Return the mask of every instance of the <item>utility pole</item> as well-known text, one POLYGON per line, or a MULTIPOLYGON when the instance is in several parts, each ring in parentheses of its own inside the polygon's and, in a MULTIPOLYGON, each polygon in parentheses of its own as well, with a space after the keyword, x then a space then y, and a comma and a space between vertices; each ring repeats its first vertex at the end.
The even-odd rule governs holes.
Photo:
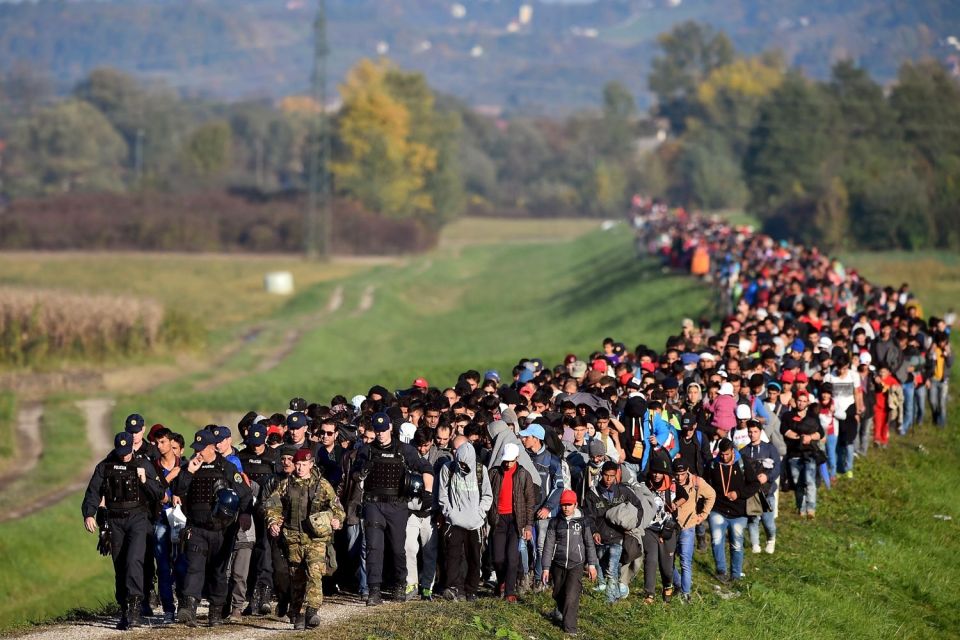
POLYGON ((143 128, 138 128, 136 132, 134 155, 134 170, 135 180, 137 188, 142 188, 143 170, 143 151, 145 132, 143 128))
POLYGON ((312 119, 310 153, 308 165, 309 179, 309 186, 306 216, 306 253, 309 258, 325 260, 329 257, 330 245, 330 187, 327 169, 330 155, 330 136, 326 107, 327 61, 329 53, 326 29, 326 11, 325 0, 318 0, 317 15, 314 24, 314 61, 312 79, 312 96, 319 109, 319 114, 312 119))

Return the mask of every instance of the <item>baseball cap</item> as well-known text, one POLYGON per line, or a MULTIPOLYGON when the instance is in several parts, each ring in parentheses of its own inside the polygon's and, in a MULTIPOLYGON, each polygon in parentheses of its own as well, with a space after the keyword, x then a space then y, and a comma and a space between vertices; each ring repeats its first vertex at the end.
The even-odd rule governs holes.
POLYGON ((314 457, 312 451, 307 447, 299 448, 294 455, 294 462, 311 461, 315 458, 314 457))
POLYGON ((672 468, 674 473, 681 473, 689 470, 688 464, 682 459, 675 459, 672 464, 672 468))
POLYGON ((390 430, 392 427, 392 423, 389 415, 383 412, 378 412, 372 418, 372 425, 375 432, 384 432, 390 430))
POLYGON ((803 339, 797 338, 792 342, 790 346, 790 350, 795 352, 802 353, 805 349, 805 345, 803 339))
POLYGON ((525 367, 523 370, 519 372, 518 379, 518 383, 526 383, 531 381, 535 377, 533 372, 525 367))
POLYGON ((286 417, 286 425, 288 429, 296 429, 305 428, 307 425, 307 418, 302 412, 296 411, 286 417))
POLYGON ((752 413, 750 409, 751 408, 744 404, 738 404, 736 410, 736 418, 739 420, 748 420, 752 418, 752 413))
POLYGON ((117 433, 114 440, 114 452, 120 457, 131 454, 133 451, 133 440, 130 434, 126 432, 117 433))
POLYGON ((587 367, 586 362, 579 360, 575 360, 570 366, 570 372, 573 377, 578 378, 582 377, 586 375, 587 367))
POLYGON ((250 428, 244 441, 248 446, 258 446, 265 443, 268 433, 268 429, 263 424, 257 423, 250 428))
POLYGON ((413 438, 416 432, 416 427, 413 423, 405 422, 401 424, 399 431, 399 438, 401 442, 405 443, 409 443, 413 438))
POLYGON ((483 376, 484 380, 494 380, 499 383, 501 379, 498 371, 494 370, 487 370, 483 376))
POLYGON ((806 373, 801 371, 796 374, 796 382, 808 382, 808 377, 806 373))
POLYGON ((424 389, 428 389, 429 385, 426 379, 422 377, 418 377, 413 381, 412 386, 417 388, 424 389))
POLYGON ((125 433, 140 433, 145 427, 145 419, 139 414, 130 414, 125 421, 125 433))
POLYGON ((204 449, 208 446, 214 445, 216 444, 216 440, 212 432, 206 429, 201 429, 195 433, 194 441, 190 444, 191 448, 198 451, 204 449))
POLYGON ((721 395, 733 396, 734 392, 732 384, 728 382, 723 382, 720 386, 718 393, 721 395))
POLYGON ((784 370, 781 375, 781 382, 784 384, 790 384, 794 383, 796 379, 796 373, 791 369, 789 370, 784 370))
POLYGON ((560 505, 575 505, 577 502, 577 496, 575 492, 571 490, 567 489, 562 492, 560 499, 560 505))
POLYGON ((537 438, 542 441, 545 439, 545 430, 541 425, 534 423, 518 433, 518 437, 525 437, 529 436, 537 438))
POLYGON ((502 461, 514 461, 518 458, 520 451, 519 446, 515 443, 510 442, 505 444, 502 457, 502 461))
POLYGON ((217 444, 224 441, 228 438, 232 437, 231 431, 228 427, 224 426, 216 426, 209 430, 213 435, 217 444))

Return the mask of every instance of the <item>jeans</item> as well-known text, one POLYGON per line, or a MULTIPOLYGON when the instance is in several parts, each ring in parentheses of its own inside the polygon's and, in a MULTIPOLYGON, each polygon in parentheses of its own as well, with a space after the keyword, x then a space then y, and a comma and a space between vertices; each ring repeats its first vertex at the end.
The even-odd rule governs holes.
POLYGON ((692 565, 695 548, 696 536, 696 527, 692 527, 681 530, 678 534, 677 555, 680 567, 678 572, 675 568, 673 581, 675 585, 679 585, 682 593, 689 594, 692 588, 692 565))
POLYGON ((361 521, 361 523, 347 526, 347 540, 348 554, 357 564, 357 574, 360 593, 365 594, 368 592, 366 568, 366 543, 361 521))
POLYGON ((173 593, 173 567, 171 533, 170 528, 166 521, 165 515, 162 515, 154 526, 154 555, 157 567, 158 593, 165 613, 175 612, 173 593))
POLYGON ((758 516, 748 516, 748 529, 750 540, 752 546, 759 546, 760 534, 759 530, 761 522, 762 524, 768 541, 776 539, 776 529, 774 505, 777 498, 775 494, 768 494, 767 497, 771 507, 771 511, 765 512, 758 516))
POLYGON ((921 425, 925 419, 926 411, 926 405, 928 397, 928 390, 924 383, 915 387, 914 396, 915 394, 915 403, 914 424, 921 425))
POLYGON ((874 420, 872 416, 861 419, 856 447, 856 451, 862 456, 867 455, 874 430, 874 420))
POLYGON ((542 574, 543 569, 542 564, 542 558, 547 531, 549 525, 550 519, 536 520, 535 530, 536 536, 535 562, 534 565, 534 579, 538 579, 542 574))
POLYGON ((623 550, 622 544, 618 543, 612 543, 597 546, 597 553, 601 569, 598 581, 602 582, 604 580, 611 582, 615 585, 619 585, 620 573, 620 562, 623 550))
POLYGON ((939 427, 945 426, 946 421, 948 383, 946 380, 941 381, 931 380, 931 385, 929 391, 929 397, 931 408, 933 415, 934 424, 939 427))
POLYGON ((816 507, 817 491, 816 482, 817 464, 814 458, 789 458, 787 462, 789 471, 795 487, 795 493, 798 511, 802 514, 815 511, 816 507))
POLYGON ((902 385, 902 389, 904 397, 903 414, 902 424, 899 430, 901 435, 906 435, 914 422, 915 410, 915 386, 913 382, 907 382, 902 385))
POLYGON ((731 577, 736 580, 741 578, 744 554, 743 545, 743 536, 747 523, 747 517, 727 518, 715 510, 709 514, 709 519, 712 538, 712 544, 717 573, 723 575, 727 573, 726 548, 728 535, 730 540, 731 554, 731 577))
POLYGON ((838 448, 838 473, 853 472, 856 445, 852 443, 841 443, 838 448))
POLYGON ((829 474, 831 478, 835 477, 837 473, 837 445, 838 437, 835 433, 834 435, 826 435, 826 444, 827 466, 829 474))

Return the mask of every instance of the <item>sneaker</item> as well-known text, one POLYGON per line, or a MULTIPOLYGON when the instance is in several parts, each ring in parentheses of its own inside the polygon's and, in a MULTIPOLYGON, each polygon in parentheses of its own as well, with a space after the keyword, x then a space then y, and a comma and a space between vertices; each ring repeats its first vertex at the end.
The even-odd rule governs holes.
POLYGON ((431 589, 420 589, 420 599, 424 601, 433 601, 433 593, 431 589))
POLYGON ((619 583, 620 600, 628 597, 630 592, 629 586, 623 583, 619 583))
POLYGON ((663 599, 665 603, 670 603, 672 599, 673 592, 674 590, 672 586, 671 587, 667 587, 663 589, 663 599))
POLYGON ((598 592, 605 592, 607 588, 606 582, 602 580, 598 580, 598 584, 593 588, 593 591, 598 592))
POLYGON ((448 587, 443 591, 442 596, 444 599, 455 602, 459 600, 459 595, 457 589, 452 587, 448 587))
POLYGON ((468 602, 475 602, 479 599, 478 598, 477 594, 473 593, 469 594, 467 594, 465 600, 468 602))
POLYGON ((647 593, 643 599, 643 603, 646 605, 650 605, 654 603, 655 601, 655 595, 651 593, 647 593))
POLYGON ((759 544, 755 544, 753 545, 752 546, 752 553, 757 554, 761 553, 761 548, 759 544))
POLYGON ((849 479, 853 479, 854 475, 852 470, 848 470, 843 474, 845 478, 849 479))
POLYGON ((507 595, 505 601, 509 604, 517 604, 518 602, 518 597, 515 595, 507 595))
POLYGON ((560 625, 563 621, 563 614, 557 609, 555 609, 546 617, 550 620, 556 624, 560 625))
POLYGON ((681 595, 681 601, 685 604, 692 604, 692 598, 690 593, 684 593, 682 594, 681 595))
POLYGON ((231 623, 240 623, 242 620, 242 609, 238 607, 234 607, 228 617, 227 621, 231 623))
POLYGON ((764 551, 768 554, 773 554, 775 551, 775 539, 769 539, 766 544, 764 551))
POLYGON ((171 611, 167 611, 169 612, 164 612, 163 619, 163 624, 174 624, 176 620, 175 612, 171 611))
POLYGON ((812 520, 815 519, 815 511, 811 510, 807 512, 807 518, 812 520))
POLYGON ((715 577, 717 581, 723 584, 727 584, 731 581, 730 576, 724 573, 718 573, 715 577))

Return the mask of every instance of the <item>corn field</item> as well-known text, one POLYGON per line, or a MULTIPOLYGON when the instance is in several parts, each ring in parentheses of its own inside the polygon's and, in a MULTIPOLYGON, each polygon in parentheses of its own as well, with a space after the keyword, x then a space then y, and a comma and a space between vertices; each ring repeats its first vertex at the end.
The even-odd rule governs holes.
POLYGON ((30 365, 53 359, 70 358, 101 359, 113 356, 125 356, 152 351, 161 342, 164 329, 164 307, 155 301, 115 295, 87 295, 48 290, 31 290, 0 287, 0 363, 7 365, 30 365))

